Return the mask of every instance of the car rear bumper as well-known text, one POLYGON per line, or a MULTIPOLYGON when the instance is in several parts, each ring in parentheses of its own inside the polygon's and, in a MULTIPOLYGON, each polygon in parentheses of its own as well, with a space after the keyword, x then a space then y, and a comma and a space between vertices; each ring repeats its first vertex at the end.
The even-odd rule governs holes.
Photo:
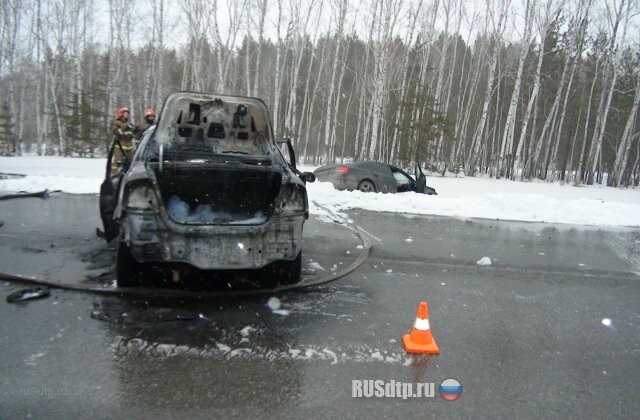
POLYGON ((201 269, 253 269, 262 267, 274 261, 294 260, 300 251, 304 215, 274 218, 261 225, 188 225, 171 222, 151 213, 139 212, 129 212, 123 220, 123 239, 128 245, 134 258, 140 262, 186 263, 201 269))

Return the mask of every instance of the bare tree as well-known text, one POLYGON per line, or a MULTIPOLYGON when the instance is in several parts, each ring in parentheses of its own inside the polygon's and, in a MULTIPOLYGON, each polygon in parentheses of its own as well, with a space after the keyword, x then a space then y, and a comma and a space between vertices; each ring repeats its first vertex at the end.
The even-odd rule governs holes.
MULTIPOLYGON (((442 43, 439 58, 439 62, 437 74, 437 81, 434 96, 435 99, 434 110, 440 113, 446 113, 447 109, 447 105, 444 98, 445 84, 445 73, 448 74, 452 72, 444 70, 448 57, 448 51, 451 38, 449 35, 454 3, 445 1, 442 6, 444 18, 444 26, 442 36, 442 43)), ((446 166, 442 155, 442 151, 445 134, 441 133, 435 145, 435 150, 433 154, 435 161, 442 165, 441 170, 446 166)))
POLYGON ((387 98, 386 83, 389 70, 389 50, 397 16, 402 4, 402 0, 395 0, 397 1, 382 2, 381 7, 381 13, 382 21, 377 24, 377 38, 373 52, 375 58, 376 68, 373 87, 372 112, 371 138, 367 158, 374 161, 380 136, 380 128, 383 115, 383 111, 387 98))
MULTIPOLYGON (((16 82, 14 74, 17 55, 17 39, 22 21, 21 8, 21 1, 17 0, 7 0, 2 2, 1 14, 2 22, 0 44, 0 77, 8 76, 8 97, 0 105, 6 108, 9 117, 15 115, 16 87, 16 82)), ((20 138, 15 134, 12 147, 12 154, 21 155, 20 142, 20 138)))
POLYGON ((256 96, 260 96, 262 94, 260 86, 260 76, 264 73, 262 70, 262 64, 261 60, 262 56, 262 51, 261 49, 264 44, 265 21, 268 7, 268 0, 256 0, 256 5, 255 10, 258 10, 258 31, 257 29, 258 37, 258 49, 256 57, 255 72, 253 87, 249 94, 256 96))
MULTIPOLYGON (((569 50, 567 54, 572 64, 569 73, 569 79, 567 87, 565 91, 561 114, 556 133, 551 159, 551 163, 557 166, 557 155, 562 139, 562 134, 566 115, 568 108, 568 104, 573 83, 578 65, 581 61, 588 25, 588 18, 592 3, 592 0, 578 0, 576 9, 570 25, 569 50)), ((547 180, 553 180, 552 176, 547 176, 547 180)), ((563 167, 562 178, 565 176, 563 167)), ((573 146, 570 154, 573 155, 573 146)), ((565 156, 565 163, 567 158, 565 156)))
POLYGON ((595 89, 597 84, 603 57, 598 55, 596 58, 594 74, 591 85, 588 97, 588 103, 586 109, 586 116, 584 126, 584 135, 578 160, 578 165, 576 171, 575 185, 581 184, 583 179, 583 168, 585 164, 584 160, 587 143, 587 135, 590 124, 590 118, 595 89))
POLYGON ((400 102, 394 116, 395 120, 393 127, 392 143, 390 151, 390 161, 394 162, 400 143, 399 139, 401 130, 400 127, 401 119, 405 112, 406 107, 405 103, 408 99, 407 95, 409 86, 409 78, 410 74, 409 67, 409 61, 411 57, 411 45, 414 45, 415 32, 417 22, 422 11, 422 0, 419 0, 415 8, 410 8, 409 13, 410 18, 407 32, 405 38, 405 49, 403 57, 403 62, 400 70, 402 71, 402 79, 399 96, 400 102))
POLYGON ((216 92, 225 92, 228 86, 229 72, 233 58, 232 52, 235 46, 237 38, 241 28, 241 23, 244 19, 244 15, 246 8, 242 2, 228 0, 220 7, 218 0, 214 0, 207 11, 211 17, 209 20, 212 24, 208 25, 209 34, 212 40, 215 51, 215 63, 217 67, 217 76, 214 84, 216 92), (223 7, 225 11, 221 14, 226 21, 227 25, 221 29, 222 23, 222 19, 219 12, 223 7))
MULTIPOLYGON (((340 53, 346 20, 348 0, 334 0, 337 26, 335 34, 335 44, 331 70, 330 79, 328 86, 328 93, 326 99, 326 109, 325 114, 329 117, 325 119, 324 130, 324 162, 332 162, 334 158, 334 150, 336 133, 335 128, 336 124, 337 104, 338 99, 334 100, 334 96, 340 96, 340 86, 336 86, 336 80, 338 72, 338 66, 340 59, 340 53)), ((344 64, 341 69, 344 71, 344 64)))
POLYGON ((522 169, 520 175, 523 179, 526 175, 526 167, 530 162, 529 155, 523 165, 522 158, 522 152, 528 137, 532 138, 529 133, 529 126, 531 125, 531 131, 535 131, 537 112, 537 106, 542 78, 542 69, 545 53, 545 41, 557 15, 557 11, 556 0, 546 0, 543 6, 542 12, 536 15, 539 40, 539 46, 538 57, 533 85, 525 113, 519 138, 516 145, 511 174, 511 179, 515 179, 520 169, 522 169))
POLYGON ((207 23, 209 4, 206 0, 186 0, 181 3, 181 7, 186 16, 187 21, 188 43, 188 49, 183 70, 182 78, 180 90, 202 90, 202 84, 203 80, 201 76, 203 53, 206 37, 207 23))
MULTIPOLYGON (((502 142, 498 159, 496 171, 496 177, 509 176, 509 173, 503 174, 504 168, 503 163, 506 153, 512 154, 514 136, 516 121, 516 114, 520 99, 525 61, 528 54, 531 41, 532 23, 532 4, 530 0, 526 0, 525 5, 525 11, 522 37, 520 41, 520 50, 518 58, 518 65, 514 84, 509 105, 505 126, 503 133, 502 142)), ((510 166, 506 165, 507 169, 510 166)))
MULTIPOLYGON (((295 35, 294 44, 295 63, 292 67, 290 77, 291 83, 285 116, 285 132, 293 137, 295 144, 299 141, 299 135, 298 118, 299 114, 298 107, 298 103, 299 85, 301 81, 301 73, 302 64, 306 49, 305 40, 306 42, 305 31, 308 28, 312 18, 316 12, 316 6, 318 6, 318 10, 322 10, 323 1, 310 0, 306 5, 306 16, 302 17, 302 4, 296 0, 291 0, 290 7, 293 11, 292 23, 294 26, 295 35)), ((318 26, 320 19, 316 16, 318 26)))
MULTIPOLYGON (((356 79, 361 81, 360 94, 358 100, 358 115, 356 129, 354 151, 354 156, 358 159, 364 159, 369 138, 368 131, 369 119, 368 121, 366 110, 370 108, 372 101, 367 90, 369 82, 368 77, 368 69, 372 55, 372 48, 366 46, 365 56, 359 71, 355 70, 356 79)), ((379 13, 377 1, 373 7, 373 12, 369 27, 368 40, 372 40, 376 26, 378 13, 379 13)))
POLYGON ((144 79, 143 106, 150 106, 154 104, 159 104, 168 92, 165 80, 165 38, 169 28, 168 19, 165 6, 165 0, 150 0, 149 4, 152 10, 151 14, 152 18, 150 33, 151 33, 150 46, 150 59, 146 69, 146 75, 144 79))
POLYGON ((284 13, 283 0, 277 0, 278 10, 276 28, 276 47, 274 77, 273 85, 274 87, 273 95, 270 95, 272 106, 272 113, 273 129, 275 133, 279 133, 280 107, 281 77, 282 66, 285 59, 283 51, 283 44, 282 29, 284 17, 284 13))
POLYGON ((419 65, 420 67, 418 80, 416 84, 414 99, 411 108, 411 118, 410 127, 412 127, 410 136, 411 142, 409 148, 414 150, 417 146, 416 142, 419 136, 418 128, 426 102, 420 103, 420 98, 428 98, 431 92, 432 83, 429 79, 430 69, 430 59, 433 41, 436 31, 435 29, 439 11, 440 4, 440 0, 432 0, 432 5, 425 10, 428 15, 424 21, 428 22, 426 27, 422 27, 418 36, 421 39, 419 51, 420 61, 419 65))
POLYGON ((596 119, 596 124, 593 133, 593 137, 588 159, 588 163, 590 166, 587 181, 588 184, 592 184, 595 180, 595 175, 597 171, 609 112, 614 91, 619 72, 618 69, 618 63, 620 62, 627 31, 628 24, 631 17, 631 0, 612 0, 606 3, 610 31, 609 36, 609 45, 607 49, 607 54, 606 67, 607 71, 606 84, 602 92, 599 110, 596 119), (623 24, 621 39, 617 40, 619 24, 623 24))
POLYGON ((633 140, 640 137, 632 131, 637 125, 637 118, 640 101, 640 69, 636 64, 636 70, 635 91, 633 104, 627 118, 624 130, 621 137, 621 141, 618 147, 614 164, 608 181, 608 185, 618 187, 624 180, 624 176, 625 168, 627 168, 633 140))
MULTIPOLYGON (((460 71, 463 73, 459 80, 458 89, 460 93, 456 102, 454 136, 457 140, 457 144, 452 152, 451 161, 457 163, 460 168, 467 159, 465 152, 465 141, 467 137, 467 132, 470 120, 473 113, 473 107, 477 94, 481 72, 482 62, 484 62, 483 54, 477 54, 475 60, 473 55, 470 51, 465 50, 460 71), (475 71, 467 71, 467 69, 475 69, 475 71)), ((479 8, 476 6, 466 23, 468 28, 467 39, 471 39, 478 16, 479 8)))
MULTIPOLYGON (((317 98, 320 88, 321 79, 320 75, 323 71, 325 64, 327 42, 325 41, 320 52, 320 61, 317 68, 317 76, 314 85, 309 93, 309 86, 312 69, 310 65, 307 81, 307 85, 305 91, 305 97, 303 107, 303 116, 301 119, 301 124, 305 121, 305 133, 303 137, 305 140, 303 154, 306 158, 310 140, 312 127, 314 129, 314 120, 313 122, 314 109, 317 102, 317 98), (304 112, 306 108, 306 117, 304 112)), ((318 155, 316 152, 315 156, 317 159, 318 155)))
POLYGON ((467 166, 470 173, 474 174, 476 164, 478 160, 481 147, 485 146, 487 131, 487 120, 489 116, 489 108, 494 88, 496 72, 500 47, 506 24, 507 12, 511 4, 511 0, 502 0, 496 5, 492 1, 488 0, 488 11, 487 18, 493 23, 493 29, 491 38, 492 48, 489 58, 489 69, 487 87, 486 91, 480 119, 475 129, 472 142, 471 153, 467 166), (494 16, 494 12, 498 12, 498 17, 497 22, 493 21, 494 16), (496 6, 499 10, 493 10, 496 6))

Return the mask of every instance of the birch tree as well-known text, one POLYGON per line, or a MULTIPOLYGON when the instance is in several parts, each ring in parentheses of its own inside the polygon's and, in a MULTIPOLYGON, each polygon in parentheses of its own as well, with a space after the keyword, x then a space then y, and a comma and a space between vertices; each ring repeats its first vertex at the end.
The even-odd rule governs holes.
MULTIPOLYGON (((451 161, 458 163, 463 162, 458 166, 463 166, 467 161, 465 146, 467 135, 467 130, 472 113, 473 106, 477 93, 481 71, 481 57, 474 58, 474 56, 469 49, 465 49, 460 70, 462 74, 459 80, 458 91, 460 92, 457 99, 456 108, 456 119, 454 129, 454 136, 458 142, 452 153, 451 161), (474 68, 476 71, 469 71, 474 68)), ((468 27, 467 40, 471 39, 472 35, 475 30, 475 24, 478 18, 478 8, 474 8, 472 14, 466 22, 468 27)))
POLYGON ((418 46, 414 42, 416 27, 419 17, 422 13, 422 0, 419 0, 414 10, 412 7, 409 11, 410 20, 405 39, 405 51, 403 57, 403 62, 401 68, 403 74, 400 89, 400 102, 394 116, 395 120, 393 127, 392 143, 390 153, 390 161, 393 162, 396 158, 397 150, 400 144, 399 138, 401 129, 400 126, 402 117, 405 113, 406 105, 408 99, 408 91, 410 78, 409 65, 409 61, 411 57, 411 45, 418 46))
POLYGON ((202 81, 201 74, 202 66, 203 50, 205 46, 208 11, 206 0, 186 0, 180 4, 187 20, 188 49, 184 65, 180 89, 198 91, 202 90, 202 81))
POLYGON ((636 70, 635 91, 633 104, 628 114, 624 130, 621 137, 621 141, 617 149, 615 161, 608 180, 608 185, 618 187, 625 181, 624 176, 625 169, 629 166, 628 162, 633 141, 639 138, 638 133, 634 134, 634 130, 637 126, 637 119, 640 102, 640 69, 636 64, 636 70))
MULTIPOLYGON (((592 3, 592 0, 578 0, 576 11, 571 21, 570 28, 570 32, 567 55, 572 63, 570 71, 568 84, 564 94, 564 99, 560 118, 555 138, 551 159, 551 163, 557 167, 557 155, 561 142, 565 119, 567 112, 570 95, 577 68, 582 56, 588 24, 588 18, 592 3)), ((552 176, 547 176, 548 182, 553 180, 552 176)), ((564 179, 564 167, 561 177, 564 179)), ((573 146, 571 153, 573 155, 573 146)))
MULTIPOLYGON (((310 90, 311 81, 316 57, 316 53, 313 50, 313 45, 316 45, 319 35, 320 20, 317 18, 315 30, 313 33, 312 42, 312 50, 310 53, 309 63, 305 79, 303 100, 300 113, 301 113, 298 125, 295 128, 296 132, 299 136, 303 131, 303 124, 306 124, 306 128, 302 137, 304 140, 304 144, 303 155, 306 162, 308 157, 307 153, 309 142, 309 129, 313 113, 309 110, 310 104, 314 103, 317 86, 316 84, 313 91, 310 90)), ((321 68, 324 61, 322 61, 320 67, 321 68)))
MULTIPOLYGON (((308 103, 305 120, 306 120, 306 125, 304 138, 305 140, 303 155, 307 156, 308 147, 311 137, 311 129, 313 128, 314 124, 313 118, 315 105, 318 102, 317 97, 320 90, 319 85, 320 87, 321 79, 320 74, 322 74, 325 65, 326 47, 328 42, 325 40, 323 43, 322 48, 319 54, 320 56, 320 62, 317 68, 317 76, 310 95, 305 94, 305 103, 308 103)), ((316 152, 315 158, 317 159, 318 155, 316 152)), ((308 71, 311 72, 311 66, 308 71)), ((309 83, 309 78, 306 82, 309 83)), ((305 109, 304 105, 302 109, 305 109)))
POLYGON ((610 107, 618 75, 618 64, 620 61, 629 21, 631 14, 631 0, 611 0, 607 5, 607 14, 610 31, 610 42, 607 51, 609 59, 606 61, 608 73, 606 79, 607 82, 602 92, 599 110, 596 120, 588 161, 590 166, 587 181, 588 184, 593 184, 598 165, 610 107), (621 39, 617 40, 619 24, 623 24, 621 39))
POLYGON ((282 57, 283 53, 282 30, 284 15, 282 0, 278 0, 278 10, 276 28, 276 45, 275 68, 273 85, 274 83, 274 92, 272 96, 272 112, 273 130, 276 134, 279 132, 280 106, 281 77, 281 68, 283 59, 282 57))
MULTIPOLYGON (((435 99, 434 109, 440 113, 446 113, 447 109, 447 105, 445 102, 443 93, 445 90, 445 73, 451 73, 445 71, 445 67, 448 57, 448 50, 450 42, 450 38, 449 34, 453 10, 453 6, 452 2, 443 2, 443 16, 444 26, 442 34, 442 43, 439 58, 439 62, 437 74, 437 80, 434 97, 435 99)), ((437 162, 442 163, 441 151, 444 140, 444 135, 441 133, 435 146, 434 158, 437 162)))
POLYGON ((340 86, 336 86, 336 81, 338 69, 346 19, 348 2, 347 0, 334 0, 334 5, 336 12, 335 21, 337 21, 337 26, 335 34, 335 45, 331 69, 330 80, 328 86, 328 93, 326 99, 326 109, 325 114, 329 117, 325 119, 324 130, 324 162, 332 162, 334 158, 334 151, 336 131, 335 132, 337 109, 337 99, 334 101, 334 96, 340 96, 340 86))
MULTIPOLYGON (((8 97, 4 99, 4 103, 0 103, 6 110, 7 118, 11 118, 16 114, 15 110, 16 90, 17 88, 14 74, 17 51, 17 42, 18 36, 22 22, 21 1, 17 0, 3 0, 1 11, 2 24, 1 28, 0 49, 0 77, 8 77, 8 97)), ((20 138, 14 133, 10 133, 14 135, 12 150, 12 154, 21 155, 20 142, 20 138)))
MULTIPOLYGON (((357 80, 362 81, 358 103, 358 116, 356 128, 354 155, 356 158, 361 160, 365 158, 369 139, 368 132, 368 128, 369 122, 367 116, 372 115, 366 112, 372 102, 367 90, 369 83, 368 70, 372 54, 372 49, 367 45, 364 59, 362 62, 361 71, 355 71, 357 80)), ((378 2, 376 2, 373 11, 369 27, 368 40, 372 40, 374 35, 379 12, 378 7, 378 2)))
MULTIPOLYGON (((312 18, 316 12, 316 4, 319 10, 322 10, 323 1, 309 0, 306 6, 306 14, 303 21, 302 12, 302 6, 298 0, 291 0, 290 7, 293 11, 292 22, 295 34, 294 44, 295 62, 291 70, 291 86, 285 114, 285 125, 284 130, 286 134, 292 136, 295 146, 299 140, 298 115, 298 98, 301 75, 302 62, 305 55, 306 47, 305 42, 307 38, 305 35, 306 28, 308 28, 312 18)), ((317 29, 320 19, 316 16, 317 20, 315 38, 317 38, 317 29)))
POLYGON ((66 15, 69 11, 66 4, 63 0, 62 2, 54 2, 47 4, 46 20, 42 19, 40 23, 41 27, 39 31, 41 35, 40 41, 44 55, 44 70, 46 74, 46 82, 49 92, 49 103, 45 106, 50 106, 52 113, 52 122, 55 129, 56 148, 58 153, 66 156, 68 152, 66 147, 61 106, 65 75, 62 67, 65 56, 66 32, 68 28, 66 22, 70 18, 66 15))
POLYGON ((165 80, 165 37, 170 26, 167 21, 168 19, 165 7, 165 0, 150 0, 150 6, 152 10, 151 35, 150 46, 151 44, 150 57, 150 65, 146 66, 146 74, 144 82, 143 107, 149 106, 160 103, 168 93, 168 91, 165 80))
POLYGON ((543 4, 543 8, 542 12, 535 15, 537 23, 539 46, 536 68, 533 84, 526 110, 523 119, 522 126, 515 150, 511 175, 511 179, 514 179, 522 168, 521 179, 526 176, 526 166, 529 161, 529 155, 526 161, 522 163, 522 152, 529 134, 529 125, 532 126, 531 131, 535 131, 535 124, 537 112, 537 106, 542 78, 542 69, 545 53, 545 41, 551 28, 555 23, 555 17, 557 14, 557 8, 555 4, 555 0, 546 0, 543 4))
POLYGON ((389 49, 392 35, 395 24, 395 18, 402 3, 401 0, 382 2, 381 9, 383 16, 382 22, 379 22, 377 29, 377 38, 374 50, 374 54, 376 66, 375 75, 373 86, 371 138, 367 156, 369 160, 375 160, 376 153, 380 136, 380 126, 383 115, 383 110, 387 99, 386 88, 387 75, 389 70, 389 49))
POLYGON ((530 157, 530 167, 534 168, 530 175, 539 177, 540 179, 544 179, 546 175, 545 173, 547 164, 547 159, 551 145, 551 140, 561 112, 560 107, 562 95, 567 84, 570 70, 571 54, 565 54, 565 58, 563 68, 558 85, 556 89, 556 94, 551 108, 547 114, 543 126, 535 144, 535 148, 533 153, 530 157), (544 158, 540 159, 541 153, 544 149, 544 158))
POLYGON ((496 72, 500 47, 500 43, 502 39, 506 24, 507 12, 511 4, 511 0, 497 0, 502 2, 495 5, 491 0, 487 0, 488 6, 488 13, 487 17, 493 24, 493 30, 491 38, 492 48, 489 57, 489 69, 487 85, 480 119, 475 129, 472 142, 471 153, 467 166, 468 170, 472 175, 475 171, 481 147, 485 146, 487 130, 487 120, 489 116, 489 108, 494 88, 496 72), (494 16, 495 7, 499 8, 497 22, 493 21, 494 16))
POLYGON ((588 97, 588 103, 586 109, 586 116, 583 130, 584 134, 578 160, 576 172, 575 185, 581 184, 583 177, 583 172, 585 152, 587 144, 587 135, 590 124, 590 118, 595 89, 599 79, 601 64, 603 60, 603 54, 596 54, 594 74, 592 80, 588 97))
POLYGON ((431 94, 431 86, 432 82, 426 83, 429 79, 430 67, 430 58, 432 50, 433 40, 436 32, 435 29, 440 6, 440 0, 432 0, 432 4, 427 9, 428 16, 425 18, 426 26, 422 27, 418 36, 421 41, 419 51, 420 62, 419 67, 419 76, 416 84, 413 103, 411 106, 411 119, 410 123, 411 131, 409 148, 414 149, 417 147, 416 142, 419 135, 418 130, 419 122, 422 118, 422 113, 426 104, 419 104, 420 98, 428 98, 431 94))
MULTIPOLYGON (((255 9, 258 13, 257 19, 258 27, 257 34, 258 32, 258 48, 256 54, 256 61, 253 87, 249 94, 253 96, 261 96, 260 75, 263 74, 262 67, 262 47, 265 41, 264 37, 266 13, 269 5, 268 0, 255 0, 255 9)), ((248 34, 251 35, 252 31, 248 34)))
POLYGON ((233 58, 232 52, 235 46, 238 35, 240 31, 246 8, 242 2, 230 0, 224 1, 223 5, 219 4, 219 0, 214 0, 209 11, 211 17, 208 27, 215 51, 215 61, 217 68, 217 76, 214 84, 216 92, 225 92, 228 86, 229 72, 233 58), (221 30, 221 14, 222 14, 227 24, 221 30), (225 9, 224 13, 220 13, 218 9, 225 9))
MULTIPOLYGON (((105 113, 107 117, 104 122, 105 127, 109 127, 109 122, 117 106, 121 106, 120 104, 116 105, 118 100, 119 88, 123 83, 125 70, 121 58, 126 52, 126 43, 124 36, 127 29, 127 22, 125 14, 122 10, 127 10, 127 4, 126 0, 109 0, 109 44, 107 66, 107 82, 106 86, 107 100, 107 112, 105 113)), ((106 136, 104 143, 105 150, 107 149, 112 139, 106 136)))
MULTIPOLYGON (((521 90, 522 86, 525 61, 528 54, 531 42, 532 22, 532 4, 531 0, 526 0, 525 5, 525 11, 522 36, 520 42, 520 49, 518 59, 518 65, 514 85, 511 96, 502 139, 500 151, 498 158, 496 172, 497 178, 511 175, 508 173, 504 174, 504 167, 503 163, 506 153, 512 154, 517 109, 520 102, 521 90)), ((509 168, 508 163, 505 167, 509 168)))

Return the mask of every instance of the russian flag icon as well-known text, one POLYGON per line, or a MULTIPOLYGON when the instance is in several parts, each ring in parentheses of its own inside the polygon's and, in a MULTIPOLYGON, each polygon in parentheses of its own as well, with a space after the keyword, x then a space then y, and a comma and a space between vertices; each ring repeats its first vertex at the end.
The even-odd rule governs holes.
POLYGON ((446 379, 441 383, 439 388, 439 392, 442 398, 448 401, 455 401, 461 396, 462 392, 462 386, 457 380, 453 379, 446 379))

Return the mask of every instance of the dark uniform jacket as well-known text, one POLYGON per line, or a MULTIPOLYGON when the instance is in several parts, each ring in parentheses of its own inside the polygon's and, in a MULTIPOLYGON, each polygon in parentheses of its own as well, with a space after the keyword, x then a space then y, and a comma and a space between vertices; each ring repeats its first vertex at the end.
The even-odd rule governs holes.
POLYGON ((131 158, 135 147, 133 128, 125 118, 119 118, 114 121, 112 129, 114 136, 115 145, 112 160, 112 170, 118 170, 123 167, 123 162, 131 158))

